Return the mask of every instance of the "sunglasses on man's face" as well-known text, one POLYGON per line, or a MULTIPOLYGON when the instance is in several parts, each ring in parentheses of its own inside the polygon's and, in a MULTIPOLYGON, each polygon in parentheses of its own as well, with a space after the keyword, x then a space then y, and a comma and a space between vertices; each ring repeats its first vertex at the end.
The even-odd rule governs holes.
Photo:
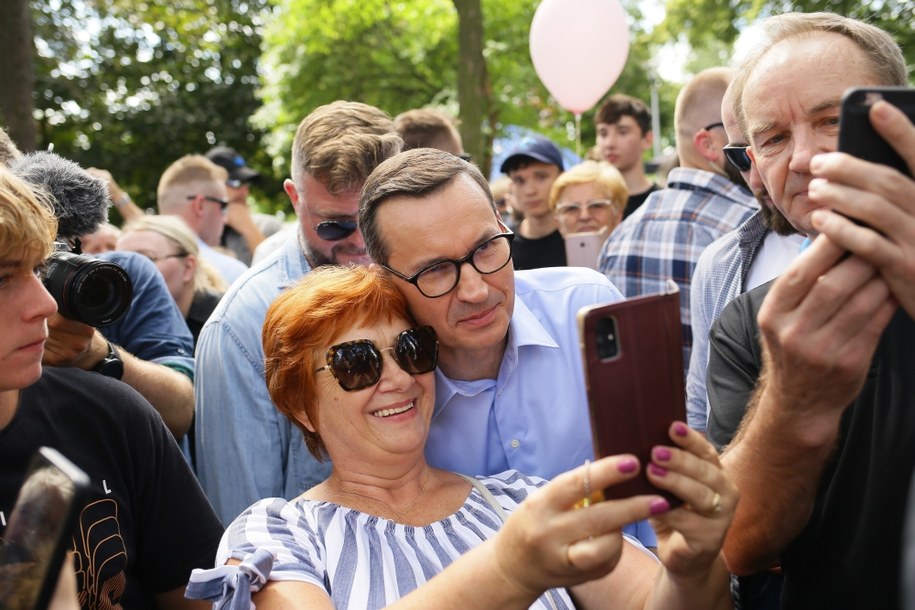
POLYGON ((320 238, 327 241, 336 241, 344 239, 354 233, 357 228, 357 221, 324 221, 315 226, 315 231, 320 238))
POLYGON ((748 146, 744 145, 740 146, 735 146, 729 145, 723 147, 723 152, 728 161, 737 169, 742 172, 746 172, 750 171, 752 164, 751 158, 748 153, 748 146))
POLYGON ((398 335, 393 347, 379 348, 370 340, 359 340, 346 342, 330 347, 326 354, 326 365, 315 370, 316 373, 328 369, 344 391, 354 391, 366 388, 376 384, 380 379, 383 367, 381 353, 390 350, 401 369, 412 375, 416 375, 430 372, 437 366, 438 342, 434 330, 428 326, 404 330, 398 335))

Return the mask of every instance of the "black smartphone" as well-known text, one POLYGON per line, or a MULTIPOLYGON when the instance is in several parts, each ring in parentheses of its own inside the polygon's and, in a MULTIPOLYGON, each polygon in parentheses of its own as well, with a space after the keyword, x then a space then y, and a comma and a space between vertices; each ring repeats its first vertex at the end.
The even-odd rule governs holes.
POLYGON ((841 102, 839 140, 838 149, 861 159, 890 166, 911 177, 912 173, 904 160, 872 127, 868 114, 871 107, 877 101, 884 100, 897 107, 908 116, 911 121, 915 124, 915 88, 895 87, 849 88, 844 94, 841 102))
POLYGON ((0 547, 0 610, 45 610, 55 589, 67 548, 72 539, 72 533, 78 513, 89 487, 89 477, 59 452, 51 448, 41 447, 32 460, 12 511, 0 547))
POLYGON ((599 457, 627 453, 636 455, 643 466, 638 477, 603 490, 605 499, 622 498, 645 494, 661 494, 675 507, 683 500, 651 485, 644 471, 650 461, 653 446, 671 444, 667 428, 676 420, 685 421, 685 398, 679 292, 676 284, 671 281, 665 293, 638 297, 611 304, 582 308, 578 314, 578 319, 595 455, 599 457))

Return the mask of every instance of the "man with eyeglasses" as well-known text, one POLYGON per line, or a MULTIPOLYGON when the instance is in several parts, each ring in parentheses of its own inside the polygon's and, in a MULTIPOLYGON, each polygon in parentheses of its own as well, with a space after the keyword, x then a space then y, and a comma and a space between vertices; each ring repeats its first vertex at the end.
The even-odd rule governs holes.
POLYGON ((197 348, 196 405, 197 466, 199 479, 224 524, 230 522, 253 502, 269 496, 291 499, 329 476, 329 464, 317 462, 307 450, 301 434, 271 403, 264 380, 264 354, 261 331, 268 307, 279 294, 312 269, 327 264, 368 264, 370 260, 356 222, 360 189, 375 165, 399 152, 403 143, 390 117, 379 109, 361 103, 340 101, 317 108, 300 122, 292 146, 291 178, 283 184, 298 217, 297 230, 276 250, 257 263, 229 289, 201 331, 197 348))
POLYGON ((197 236, 201 257, 215 268, 227 285, 231 284, 247 270, 247 266, 242 262, 215 249, 219 245, 225 222, 225 216, 229 203, 225 184, 228 176, 227 171, 201 155, 186 155, 171 164, 161 175, 157 190, 157 204, 161 214, 179 216, 197 236))
POLYGON ((745 189, 740 174, 726 161, 722 149, 727 142, 721 115, 721 101, 734 72, 725 68, 711 68, 701 72, 685 85, 678 96, 675 109, 675 128, 680 165, 669 174, 666 188, 651 194, 644 204, 618 226, 605 242, 599 257, 598 267, 626 297, 664 292, 667 280, 674 280, 680 288, 684 373, 688 366, 692 341, 690 318, 690 282, 696 263, 705 247, 743 222, 758 209, 758 205, 745 189))
MULTIPOLYGON (((690 285, 691 319, 693 342, 687 378, 687 418, 690 426, 702 432, 706 431, 708 415, 708 401, 706 382, 709 352, 708 331, 726 305, 738 295, 778 276, 799 253, 803 238, 773 203, 747 151, 746 138, 742 135, 733 106, 735 96, 733 87, 729 87, 722 103, 721 113, 729 144, 722 149, 727 161, 739 171, 760 205, 760 209, 739 226, 715 241, 704 250, 697 263, 690 285)), ((729 442, 729 437, 712 439, 719 449, 729 442)))
MULTIPOLYGON (((366 181, 360 203, 359 223, 371 258, 395 277, 418 324, 432 326, 439 339, 439 355, 436 373, 436 404, 425 452, 429 464, 470 475, 494 474, 512 468, 549 479, 594 457, 576 314, 582 307, 621 300, 621 295, 605 277, 590 269, 562 267, 517 271, 511 266, 513 235, 501 221, 485 178, 475 166, 440 150, 418 149, 403 153, 381 164, 366 181)), ((649 546, 657 545, 653 531, 634 523, 625 530, 649 546)))

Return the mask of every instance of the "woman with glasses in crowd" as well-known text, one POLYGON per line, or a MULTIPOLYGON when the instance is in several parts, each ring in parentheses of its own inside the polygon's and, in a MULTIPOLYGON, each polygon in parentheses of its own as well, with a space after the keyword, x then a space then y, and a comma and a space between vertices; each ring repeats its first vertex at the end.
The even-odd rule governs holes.
POLYGON ((609 457, 560 475, 551 484, 511 470, 492 477, 468 477, 430 467, 423 454, 433 412, 438 342, 431 327, 415 327, 402 295, 380 267, 326 266, 314 269, 270 306, 263 328, 267 387, 276 406, 299 427, 313 456, 332 459, 331 477, 291 501, 273 497, 257 502, 235 519, 222 539, 215 569, 194 572, 187 594, 233 607, 282 608, 530 608, 607 608, 730 608, 729 579, 719 551, 737 500, 737 492, 719 466, 714 448, 680 422, 670 427, 671 446, 657 449, 653 482, 696 506, 706 506, 713 494, 716 512, 701 513, 684 506, 673 510, 660 495, 590 503, 591 492, 635 477, 642 468, 632 455, 609 457), (661 562, 619 531, 624 524, 656 515, 661 562))
POLYGON ((226 290, 225 282, 216 270, 200 257, 198 243, 190 229, 178 216, 151 216, 147 215, 126 224, 117 242, 117 250, 137 252, 146 256, 155 263, 190 330, 196 345, 200 331, 226 290))
POLYGON ((552 185, 548 202, 556 217, 560 232, 564 235, 586 232, 601 232, 604 238, 622 221, 624 208, 628 199, 628 189, 620 172, 607 162, 585 161, 562 173, 552 185))

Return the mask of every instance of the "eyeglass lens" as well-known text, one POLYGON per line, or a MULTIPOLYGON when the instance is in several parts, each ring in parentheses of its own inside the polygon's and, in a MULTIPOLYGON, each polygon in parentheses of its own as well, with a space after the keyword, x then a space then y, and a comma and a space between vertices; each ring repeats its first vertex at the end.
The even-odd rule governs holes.
POLYGON ((737 169, 744 172, 750 171, 752 164, 748 151, 748 147, 744 146, 727 146, 723 148, 723 152, 728 161, 737 169))
POLYGON ((318 236, 322 239, 328 241, 337 241, 346 238, 356 231, 357 225, 357 221, 325 221, 318 224, 315 229, 318 236))
POLYGON ((561 214, 572 216, 579 216, 583 208, 586 208, 590 214, 601 212, 609 208, 612 202, 609 200, 593 200, 583 204, 575 202, 557 204, 556 210, 561 214))
POLYGON ((381 352, 391 350, 395 360, 404 371, 412 375, 430 372, 435 368, 437 361, 438 343, 433 329, 427 326, 403 331, 398 336, 394 347, 378 349, 372 341, 362 340, 343 343, 329 348, 327 355, 327 365, 318 371, 328 368, 344 391, 354 391, 375 385, 380 379, 383 366, 381 352))
POLYGON ((478 273, 485 275, 495 273, 504 267, 511 258, 510 234, 499 234, 477 246, 464 259, 443 261, 421 271, 415 278, 415 283, 418 289, 428 298, 436 298, 449 292, 456 286, 460 279, 461 267, 464 262, 469 262, 478 273))

